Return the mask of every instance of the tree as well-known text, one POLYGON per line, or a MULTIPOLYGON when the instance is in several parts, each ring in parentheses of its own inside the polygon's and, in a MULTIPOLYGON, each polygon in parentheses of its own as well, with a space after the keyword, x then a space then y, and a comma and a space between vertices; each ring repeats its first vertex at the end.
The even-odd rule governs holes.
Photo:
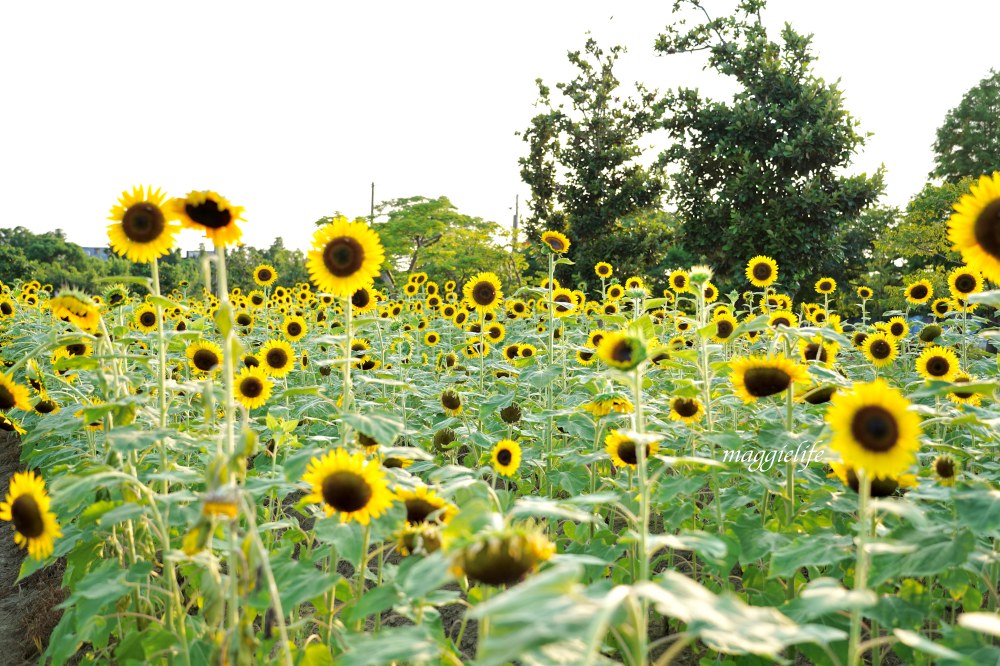
POLYGON ((948 112, 942 125, 937 131, 933 149, 935 153, 935 168, 929 177, 938 177, 954 183, 965 177, 974 177, 1000 170, 1000 73, 991 69, 990 74, 965 94, 958 106, 948 112))
POLYGON ((646 251, 658 243, 666 251, 666 238, 649 239, 655 228, 645 229, 640 238, 624 230, 618 221, 632 217, 631 229, 660 208, 666 180, 660 169, 649 169, 638 163, 642 153, 639 143, 659 125, 663 110, 655 93, 636 83, 636 98, 619 96, 620 81, 614 75, 614 66, 625 47, 615 45, 606 54, 593 39, 588 39, 583 52, 571 51, 567 58, 579 71, 571 81, 555 85, 566 102, 553 103, 550 88, 537 79, 539 98, 536 105, 546 109, 534 117, 522 136, 530 148, 527 156, 519 159, 522 180, 532 189, 524 228, 536 248, 541 232, 547 229, 565 232, 571 241, 570 258, 576 262, 575 270, 561 265, 559 277, 594 282, 593 265, 601 260, 619 264, 643 256, 642 272, 663 255, 646 251))
MULTIPOLYGON (((840 175, 864 140, 853 117, 844 109, 840 90, 812 74, 811 37, 799 35, 786 23, 779 44, 769 39, 759 15, 766 5, 765 0, 742 0, 733 16, 709 19, 689 29, 679 30, 683 22, 672 25, 657 39, 656 50, 664 54, 706 52, 710 68, 733 79, 740 86, 730 102, 704 99, 696 89, 682 88, 665 96, 670 113, 663 123, 674 143, 660 156, 660 164, 675 166, 672 195, 684 220, 681 240, 686 248, 714 267, 720 283, 745 284, 742 274, 746 261, 758 253, 771 256, 779 263, 782 283, 794 292, 801 286, 803 296, 816 277, 845 263, 843 228, 879 197, 883 189, 882 169, 872 177, 840 175)), ((698 0, 677 0, 674 12, 686 5, 708 15, 698 0)))

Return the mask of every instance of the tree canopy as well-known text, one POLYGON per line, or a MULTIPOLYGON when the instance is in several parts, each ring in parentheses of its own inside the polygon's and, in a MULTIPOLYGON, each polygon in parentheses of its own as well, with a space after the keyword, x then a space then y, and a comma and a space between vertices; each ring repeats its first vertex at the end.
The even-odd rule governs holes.
POLYGON ((958 106, 948 112, 942 125, 937 131, 933 148, 935 155, 935 168, 930 175, 955 183, 965 177, 974 177, 1000 170, 1000 73, 991 69, 990 74, 965 94, 958 106))

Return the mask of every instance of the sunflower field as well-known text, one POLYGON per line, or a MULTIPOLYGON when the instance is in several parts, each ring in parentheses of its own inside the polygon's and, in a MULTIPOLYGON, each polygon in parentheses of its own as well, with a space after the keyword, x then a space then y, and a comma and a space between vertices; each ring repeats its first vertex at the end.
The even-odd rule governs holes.
POLYGON ((907 308, 873 320, 867 310, 874 291, 817 274, 813 302, 794 302, 782 288, 781 267, 768 256, 748 256, 743 285, 723 294, 709 266, 677 267, 661 294, 646 287, 650 276, 618 275, 610 262, 591 267, 601 289, 591 294, 557 283, 555 267, 572 263, 573 240, 554 230, 540 235, 549 276, 515 289, 487 271, 458 284, 415 272, 401 285, 380 279, 385 257, 376 224, 338 217, 316 231, 308 258, 310 282, 282 288, 273 266, 257 266, 253 284, 228 284, 225 250, 241 240, 244 210, 213 191, 196 191, 176 199, 148 186, 124 192, 110 212, 110 247, 130 261, 150 264, 152 277, 111 280, 102 294, 33 283, 3 285, 0 304, 0 429, 22 462, 1 497, 2 538, 24 550, 18 583, 29 586, 46 568, 62 572, 50 635, 32 635, 44 663, 345 665, 414 664, 992 664, 1000 662, 1000 443, 995 315, 1000 286, 1000 174, 981 178, 959 202, 949 224, 950 240, 966 262, 952 271, 947 294, 923 280, 906 286, 907 308), (157 260, 173 248, 182 227, 204 235, 216 252, 204 260, 204 283, 161 294, 157 260), (832 309, 849 291, 850 314, 832 309))

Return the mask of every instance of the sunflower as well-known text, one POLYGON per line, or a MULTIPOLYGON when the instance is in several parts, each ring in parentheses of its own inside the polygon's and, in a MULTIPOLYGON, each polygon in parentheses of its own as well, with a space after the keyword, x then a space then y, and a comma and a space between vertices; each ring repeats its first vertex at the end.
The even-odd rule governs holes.
POLYGON ((53 540, 62 536, 56 517, 50 510, 50 498, 45 490, 43 478, 32 471, 15 473, 10 482, 8 492, 4 501, 0 503, 0 520, 13 522, 15 543, 22 547, 26 547, 30 556, 39 561, 51 555, 54 549, 53 540))
POLYGON ((269 398, 274 384, 260 367, 244 367, 234 379, 235 398, 249 410, 264 405, 269 398))
POLYGON ((476 310, 485 313, 494 311, 501 305, 503 294, 499 278, 493 272, 481 272, 466 282, 463 288, 464 301, 469 310, 476 310))
POLYGON ((965 298, 970 295, 981 291, 983 287, 982 278, 978 271, 973 270, 966 266, 955 268, 950 274, 948 279, 951 292, 954 298, 965 298))
POLYGON ((562 254, 567 252, 570 246, 570 241, 565 235, 557 231, 553 231, 549 230, 542 233, 540 239, 548 248, 552 253, 562 254))
POLYGON ((507 477, 512 477, 517 471, 521 462, 522 453, 520 445, 515 441, 508 439, 502 439, 493 448, 491 452, 491 461, 494 468, 498 474, 507 477))
POLYGON ((265 294, 259 290, 251 290, 247 296, 247 301, 250 307, 255 309, 263 307, 267 301, 265 294))
POLYGON ((253 328, 254 322, 254 317, 249 311, 242 310, 237 312, 234 319, 235 323, 242 328, 244 332, 248 332, 253 328))
POLYGON ((805 366, 785 357, 783 353, 776 356, 739 357, 732 360, 730 365, 732 370, 730 377, 735 393, 741 397, 745 403, 753 402, 758 399, 780 393, 790 388, 796 383, 808 383, 808 372, 805 366))
POLYGON ((255 267, 253 273, 253 279, 256 284, 263 287, 270 286, 278 279, 278 275, 274 267, 268 264, 262 264, 255 267))
POLYGON ((307 326, 304 318, 300 316, 291 316, 285 318, 281 326, 282 332, 289 341, 296 342, 304 337, 307 332, 307 326))
POLYGON ((430 522, 447 525, 457 512, 456 507, 437 495, 435 491, 422 484, 411 490, 397 488, 395 492, 396 497, 406 508, 406 524, 411 525, 430 522))
POLYGON ((612 265, 606 262, 598 262, 595 266, 594 270, 596 275, 602 279, 607 279, 611 277, 613 273, 613 269, 612 265))
POLYGON ((833 395, 826 419, 832 431, 831 448, 840 454, 845 464, 872 477, 892 477, 903 473, 915 460, 915 454, 919 447, 920 417, 910 409, 910 402, 899 392, 881 380, 868 384, 856 384, 851 391, 839 391, 833 395))
POLYGON ((905 319, 901 316, 892 317, 887 323, 886 333, 898 341, 901 340, 907 336, 909 332, 909 325, 905 319))
POLYGON ((490 324, 486 327, 485 334, 486 338, 491 342, 496 343, 502 342, 506 335, 506 329, 502 324, 494 322, 490 324))
POLYGON ((958 467, 954 459, 946 454, 936 457, 932 464, 935 475, 938 479, 940 484, 946 486, 954 486, 958 471, 958 467))
POLYGON ((818 294, 827 295, 834 293, 837 285, 835 280, 833 278, 825 277, 819 279, 815 284, 815 289, 818 294))
POLYGON ((585 347, 577 350, 575 355, 578 363, 583 366, 591 366, 596 360, 596 349, 592 347, 585 347))
POLYGON ((428 331, 424 336, 424 343, 429 346, 433 346, 437 345, 440 341, 440 334, 435 331, 428 331))
POLYGON ((948 298, 939 298, 934 300, 931 306, 931 310, 935 315, 936 317, 941 318, 945 317, 952 309, 952 301, 948 298))
POLYGON ((385 259, 384 249, 377 233, 361 220, 350 222, 345 217, 337 217, 330 223, 317 230, 313 237, 312 248, 308 253, 307 268, 313 283, 322 291, 337 297, 347 298, 353 295, 359 288, 369 286, 380 273, 380 268, 385 259))
POLYGON ((0 412, 6 412, 13 408, 20 409, 24 411, 30 411, 32 407, 29 401, 29 392, 27 388, 15 382, 13 378, 0 371, 0 412))
POLYGON ((748 263, 745 271, 745 275, 752 285, 761 288, 765 288, 777 281, 778 269, 777 263, 770 257, 758 255, 752 258, 748 263))
POLYGON ((814 361, 828 368, 833 366, 839 347, 835 342, 825 340, 820 336, 816 336, 809 340, 800 340, 798 344, 799 352, 803 362, 814 361))
MULTIPOLYGON (((879 477, 873 478, 871 482, 871 497, 876 498, 890 497, 900 489, 916 487, 918 484, 915 476, 911 474, 902 474, 897 476, 879 477)), ((841 463, 831 462, 830 465, 833 472, 830 476, 835 476, 846 486, 857 493, 860 487, 860 482, 854 469, 841 463)))
POLYGON ((867 359, 877 368, 885 367, 891 364, 896 358, 898 354, 898 350, 896 339, 882 331, 878 331, 867 336, 862 343, 862 351, 867 359))
POLYGON ((201 340, 188 346, 185 353, 191 368, 195 373, 204 374, 215 373, 221 369, 223 354, 221 348, 212 342, 201 340))
POLYGON ((940 325, 934 324, 927 324, 921 328, 918 334, 918 337, 921 342, 931 343, 941 335, 943 331, 940 325))
POLYGON ((523 526, 506 527, 501 530, 491 530, 477 535, 476 540, 457 551, 452 568, 452 573, 457 576, 466 576, 470 581, 493 586, 508 586, 516 584, 538 568, 539 564, 549 559, 555 551, 555 545, 551 543, 541 530, 531 524, 523 526))
POLYGON ((294 369, 295 361, 295 353, 290 344, 280 339, 266 341, 257 356, 262 361, 262 369, 270 376, 279 378, 287 375, 294 369))
POLYGON ((995 171, 991 176, 981 175, 977 183, 973 183, 968 194, 963 195, 954 207, 955 211, 949 221, 949 239, 953 244, 952 249, 961 253, 963 260, 972 268, 983 273, 994 282, 1000 282, 1000 172, 995 171))
POLYGON ((675 293, 681 293, 689 291, 690 280, 688 272, 681 269, 677 269, 670 273, 668 279, 670 287, 675 293))
MULTIPOLYGON (((605 438, 605 449, 611 458, 613 463, 617 467, 623 467, 628 466, 634 468, 638 466, 638 457, 639 445, 634 437, 619 430, 612 430, 605 438)), ((658 452, 659 445, 656 439, 648 438, 645 447, 645 459, 647 460, 658 452)))
POLYGON ((873 291, 870 287, 864 286, 859 286, 857 289, 857 293, 859 297, 863 300, 867 300, 871 299, 873 295, 873 291))
POLYGON ((677 396, 672 399, 670 403, 670 419, 690 424, 701 421, 705 414, 704 406, 698 398, 692 398, 677 396))
POLYGON ((366 286, 355 290, 351 297, 351 303, 354 314, 359 315, 367 314, 376 308, 378 301, 372 289, 366 286))
POLYGON ((933 296, 933 287, 929 280, 921 280, 907 286, 905 290, 905 297, 908 302, 915 305, 927 303, 933 296))
POLYGON ((136 309, 133 315, 133 320, 139 330, 145 333, 151 333, 157 331, 157 315, 155 307, 151 304, 145 303, 136 309))
POLYGON ((446 389, 441 393, 440 402, 447 416, 457 416, 463 412, 463 404, 460 396, 454 389, 446 389))
POLYGON ((788 310, 782 309, 772 311, 769 315, 769 326, 772 328, 776 328, 779 326, 785 326, 791 328, 795 328, 798 324, 798 316, 788 310))
POLYGON ((732 315, 727 312, 723 312, 712 317, 716 326, 716 330, 712 338, 713 341, 723 344, 730 342, 733 334, 738 324, 738 320, 732 315))
POLYGON ((100 310, 91 298, 79 291, 67 289, 63 289, 49 301, 49 306, 53 316, 62 321, 68 322, 84 331, 91 333, 96 331, 101 321, 100 310))
MULTIPOLYGON (((960 390, 957 387, 948 394, 948 398, 955 404, 965 404, 977 407, 981 405, 981 394, 973 392, 960 390)), ((952 382, 957 385, 971 383, 973 378, 965 374, 960 374, 953 378, 952 382)))
POLYGON ((159 189, 139 186, 133 188, 132 192, 122 192, 118 202, 111 210, 109 219, 114 221, 107 229, 111 247, 117 253, 136 263, 146 263, 169 253, 174 243, 174 237, 180 229, 176 214, 164 205, 167 198, 159 189))
POLYGON ((377 518, 390 507, 395 499, 394 494, 389 490, 385 474, 379 462, 366 460, 363 453, 350 454, 344 449, 336 449, 321 457, 312 457, 302 481, 310 486, 311 493, 304 497, 305 501, 322 503, 326 516, 339 515, 341 522, 354 521, 367 526, 372 518, 377 518))
POLYGON ((236 224, 242 221, 243 207, 234 206, 225 198, 213 191, 205 191, 192 191, 184 198, 174 199, 171 203, 174 214, 180 219, 184 227, 205 232, 206 237, 212 240, 215 246, 223 247, 239 242, 243 230, 236 224))
POLYGON ((933 345, 926 348, 916 360, 916 371, 924 378, 930 380, 952 381, 959 371, 959 361, 954 352, 949 348, 933 345))
POLYGON ((601 340, 597 350, 598 357, 607 364, 624 371, 632 370, 646 358, 647 352, 646 348, 640 339, 625 332, 609 332, 601 340))

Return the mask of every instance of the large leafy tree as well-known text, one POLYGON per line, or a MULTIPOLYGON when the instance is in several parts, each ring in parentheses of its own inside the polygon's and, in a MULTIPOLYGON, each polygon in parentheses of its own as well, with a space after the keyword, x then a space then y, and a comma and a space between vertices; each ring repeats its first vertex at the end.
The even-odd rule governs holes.
POLYGON ((658 37, 656 48, 662 54, 705 52, 708 67, 734 80, 739 88, 730 100, 715 101, 702 96, 697 89, 681 88, 665 96, 671 112, 663 123, 674 143, 660 156, 661 163, 675 165, 672 195, 684 220, 683 245, 715 268, 721 282, 740 286, 746 260, 757 254, 768 254, 779 262, 783 285, 793 290, 810 288, 813 279, 855 259, 845 255, 845 227, 880 196, 883 186, 881 170, 873 176, 843 174, 856 150, 865 143, 835 84, 828 84, 812 72, 811 39, 785 25, 779 42, 770 39, 760 19, 765 0, 742 0, 733 15, 711 19, 699 0, 677 0, 674 12, 693 8, 706 18, 692 27, 679 20, 658 37))
POLYGON ((935 155, 935 168, 930 175, 955 183, 965 177, 974 177, 1000 170, 1000 73, 991 69, 990 74, 967 92, 957 107, 948 112, 942 125, 937 131, 933 148, 935 155))
POLYGON ((583 51, 572 51, 567 56, 578 72, 569 82, 555 84, 560 98, 554 101, 552 89, 537 79, 539 97, 536 105, 542 108, 522 134, 529 147, 528 155, 520 159, 522 180, 532 188, 525 228, 529 240, 536 244, 542 230, 550 229, 565 232, 573 243, 569 257, 576 262, 575 270, 561 265, 560 277, 596 281, 592 268, 597 261, 628 262, 643 271, 660 262, 663 253, 651 251, 658 246, 665 252, 667 239, 656 224, 635 233, 638 226, 660 208, 666 181, 661 169, 642 166, 640 143, 660 124, 663 109, 657 94, 636 83, 636 97, 623 97, 613 67, 625 48, 617 45, 606 52, 589 38, 583 51))

